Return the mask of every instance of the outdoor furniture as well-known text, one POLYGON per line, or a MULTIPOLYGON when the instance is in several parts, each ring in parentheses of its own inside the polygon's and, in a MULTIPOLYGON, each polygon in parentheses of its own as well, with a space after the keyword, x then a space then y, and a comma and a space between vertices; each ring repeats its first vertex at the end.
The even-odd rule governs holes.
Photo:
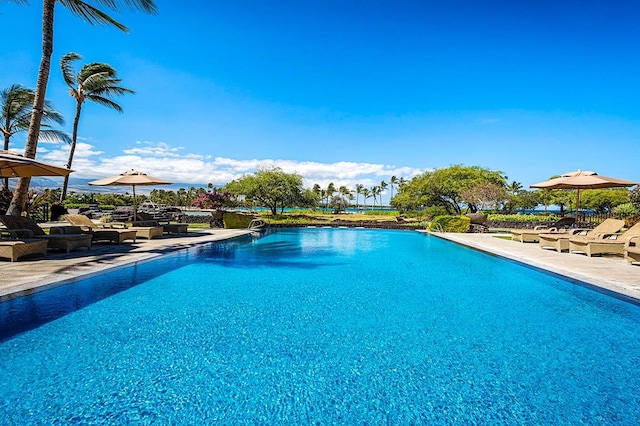
POLYGON ((524 243, 527 242, 539 242, 539 235, 542 233, 564 233, 571 226, 575 223, 575 218, 571 217, 563 217, 548 227, 540 225, 535 227, 532 229, 511 229, 512 240, 524 243))
POLYGON ((126 228, 125 224, 118 223, 102 224, 97 224, 90 219, 83 215, 77 214, 69 214, 64 216, 64 219, 71 224, 79 227, 85 232, 89 232, 92 236, 92 241, 107 241, 121 244, 125 241, 131 239, 134 243, 137 235, 137 231, 126 228))
POLYGON ((43 239, 30 239, 8 240, 0 239, 0 257, 9 259, 13 262, 24 256, 36 254, 41 254, 46 257, 47 249, 47 240, 43 239))
POLYGON ((0 215, 0 222, 6 227, 8 231, 29 239, 46 239, 48 249, 56 249, 65 251, 67 253, 77 248, 84 248, 89 249, 91 246, 91 236, 86 234, 79 228, 71 229, 68 233, 58 232, 54 232, 53 227, 49 236, 44 231, 34 220, 27 217, 0 215))
POLYGON ((139 212, 137 215, 141 220, 133 223, 134 226, 161 226, 164 233, 173 234, 180 234, 188 232, 188 224, 184 223, 171 223, 167 220, 161 220, 153 219, 153 216, 147 213, 139 212))
POLYGON ((631 264, 635 262, 640 262, 640 237, 632 237, 627 240, 623 248, 624 256, 628 263, 631 264))
POLYGON ((569 250, 569 239, 578 235, 588 236, 592 238, 604 234, 613 234, 621 230, 626 222, 622 220, 610 218, 604 221, 592 230, 584 229, 572 229, 564 233, 541 233, 539 236, 539 246, 543 249, 553 249, 560 252, 569 250))
POLYGON ((144 238, 148 239, 157 238, 162 238, 163 234, 163 226, 133 226, 126 229, 137 231, 136 232, 138 238, 144 238))
POLYGON ((577 236, 569 239, 569 251, 572 253, 583 253, 590 257, 594 255, 603 254, 616 254, 623 255, 625 243, 631 238, 640 236, 640 223, 637 223, 622 234, 601 234, 591 238, 587 236, 577 236))

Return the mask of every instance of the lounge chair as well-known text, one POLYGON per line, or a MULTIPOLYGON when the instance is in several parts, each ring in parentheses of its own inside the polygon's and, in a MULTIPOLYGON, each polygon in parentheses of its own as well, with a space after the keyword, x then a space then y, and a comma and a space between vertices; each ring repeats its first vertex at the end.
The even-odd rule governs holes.
POLYGON ((91 236, 83 233, 80 228, 73 229, 66 233, 60 232, 59 233, 53 232, 48 236, 41 227, 32 219, 20 216, 12 216, 0 215, 0 222, 6 227, 9 232, 13 232, 17 235, 31 239, 46 239, 48 249, 56 249, 65 251, 67 253, 77 248, 83 248, 90 249, 91 245, 91 236))
POLYGON ((163 220, 153 219, 153 216, 149 214, 141 212, 137 212, 137 216, 140 220, 133 223, 134 226, 151 227, 161 226, 163 230, 163 233, 172 234, 180 234, 188 232, 188 224, 184 223, 172 223, 168 220, 163 220))
POLYGON ((593 237, 583 236, 577 236, 569 239, 569 252, 574 253, 580 253, 585 254, 590 257, 594 255, 603 254, 616 254, 623 255, 626 242, 631 238, 640 236, 640 223, 637 223, 622 234, 600 234, 593 237))
POLYGON ((64 219, 71 224, 79 227, 85 232, 89 232, 92 236, 93 241, 107 241, 121 244, 125 241, 130 239, 134 242, 136 241, 137 231, 126 228, 125 224, 118 223, 102 224, 97 224, 87 217, 79 214, 69 214, 64 216, 64 219))
POLYGON ((9 259, 13 262, 24 256, 36 254, 40 254, 46 257, 47 251, 47 240, 43 239, 24 239, 12 240, 0 239, 0 257, 9 259))
POLYGON ((527 242, 539 242, 539 235, 542 233, 564 233, 571 226, 575 223, 575 218, 571 217, 563 217, 552 224, 548 227, 540 225, 535 227, 532 229, 511 229, 512 240, 524 243, 527 242))
POLYGON ((622 229, 625 223, 623 220, 608 218, 592 230, 586 229, 572 229, 564 233, 541 233, 539 236, 539 246, 543 249, 553 249, 560 252, 569 250, 569 242, 570 238, 580 235, 592 238, 600 235, 616 233, 622 229))
POLYGON ((640 262, 640 237, 632 237, 627 240, 623 248, 624 256, 628 263, 631 264, 635 262, 640 262))

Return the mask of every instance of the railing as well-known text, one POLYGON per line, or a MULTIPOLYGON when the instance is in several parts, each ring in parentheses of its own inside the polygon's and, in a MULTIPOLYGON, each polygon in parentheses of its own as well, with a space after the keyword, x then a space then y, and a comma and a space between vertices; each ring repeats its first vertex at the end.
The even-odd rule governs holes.
POLYGON ((249 225, 248 224, 248 229, 250 229, 261 228, 265 226, 265 222, 261 219, 252 219, 249 225))

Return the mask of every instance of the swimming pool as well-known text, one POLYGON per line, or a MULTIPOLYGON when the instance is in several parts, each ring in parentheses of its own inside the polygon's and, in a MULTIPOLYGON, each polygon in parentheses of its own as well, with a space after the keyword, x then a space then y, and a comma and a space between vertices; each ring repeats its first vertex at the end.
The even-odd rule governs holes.
POLYGON ((640 411, 640 308, 549 275, 436 238, 414 232, 355 229, 281 230, 258 239, 244 238, 184 252, 0 305, 0 406, 3 424, 104 423, 211 424, 453 424, 636 424, 640 411))

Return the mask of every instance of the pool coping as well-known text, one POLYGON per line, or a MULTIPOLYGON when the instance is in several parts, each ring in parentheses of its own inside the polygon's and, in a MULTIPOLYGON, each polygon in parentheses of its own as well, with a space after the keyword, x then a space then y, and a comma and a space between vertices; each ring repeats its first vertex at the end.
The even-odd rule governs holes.
POLYGON ((93 244, 90 250, 81 250, 68 253, 50 253, 46 258, 40 257, 26 258, 13 262, 0 262, 0 303, 9 300, 73 282, 137 263, 149 261, 163 255, 219 241, 228 240, 250 234, 251 230, 241 229, 207 229, 197 232, 148 240, 139 238, 135 243, 111 244, 93 244))
POLYGON ((559 276, 569 281, 592 289, 640 305, 640 267, 628 264, 621 256, 599 256, 589 257, 583 254, 569 253, 561 253, 551 250, 541 249, 537 243, 524 243, 502 238, 511 234, 479 233, 460 234, 454 233, 428 233, 433 236, 512 261, 559 276))

